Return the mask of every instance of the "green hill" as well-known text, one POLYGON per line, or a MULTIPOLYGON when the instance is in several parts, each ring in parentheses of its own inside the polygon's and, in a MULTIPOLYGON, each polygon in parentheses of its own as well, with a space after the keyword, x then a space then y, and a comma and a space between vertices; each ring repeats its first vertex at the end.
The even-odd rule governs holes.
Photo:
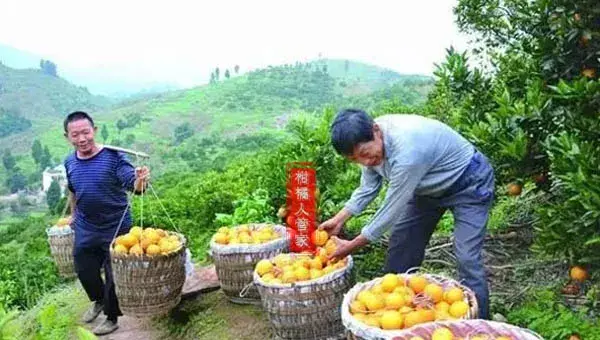
MULTIPOLYGON (((164 169, 168 163, 169 169, 189 168, 197 170, 204 168, 195 159, 202 157, 210 162, 224 162, 235 155, 235 150, 247 152, 249 147, 241 145, 249 139, 257 148, 270 145, 285 133, 281 129, 290 118, 301 113, 322 112, 323 107, 332 106, 337 109, 349 106, 358 106, 369 110, 386 100, 397 100, 409 106, 423 102, 432 82, 430 78, 419 76, 405 76, 376 66, 342 60, 319 60, 302 64, 273 66, 229 78, 222 78, 210 84, 189 89, 162 93, 124 102, 109 108, 101 109, 101 105, 93 106, 95 97, 85 96, 78 92, 56 90, 65 103, 92 113, 100 129, 105 129, 108 135, 106 143, 139 149, 153 155, 150 165, 159 170, 164 169)), ((18 163, 23 170, 34 166, 30 153, 31 144, 36 137, 48 148, 55 161, 59 162, 71 148, 62 136, 62 117, 68 110, 63 106, 54 110, 46 109, 47 114, 41 115, 28 104, 25 116, 32 120, 32 126, 24 133, 15 134, 13 141, 20 137, 19 146, 12 151, 23 155, 18 158, 18 163)), ((20 83, 20 88, 30 88, 32 92, 54 86, 47 82, 58 80, 35 71, 21 71, 11 70, 11 79, 20 83), (27 83, 18 79, 15 74, 38 75, 40 80, 27 83)), ((100 132, 97 140, 104 142, 100 132)), ((23 91, 25 97, 31 94, 23 91)), ((35 105, 41 105, 30 98, 35 105)))
MULTIPOLYGON (((186 90, 170 92, 125 103, 116 108, 95 113, 99 125, 106 125, 109 137, 106 143, 119 144, 140 149, 163 158, 168 158, 167 154, 192 145, 200 145, 207 137, 229 138, 241 135, 278 131, 292 116, 305 112, 320 112, 324 106, 333 105, 336 109, 353 104, 369 109, 378 104, 373 98, 383 100, 397 99, 409 106, 423 102, 433 80, 420 76, 403 76, 389 70, 361 63, 348 62, 348 72, 343 74, 346 62, 342 60, 323 60, 303 64, 272 66, 228 79, 221 79, 214 83, 186 90), (176 130, 187 126, 186 136, 191 136, 185 143, 177 143, 175 139, 176 130), (119 131, 116 124, 121 119, 127 127, 119 131), (331 68, 333 75, 328 72, 331 68)), ((60 126, 54 126, 43 134, 42 143, 49 146, 53 154, 64 154, 68 148, 60 136, 60 126)), ((168 165, 173 166, 173 158, 168 165)))

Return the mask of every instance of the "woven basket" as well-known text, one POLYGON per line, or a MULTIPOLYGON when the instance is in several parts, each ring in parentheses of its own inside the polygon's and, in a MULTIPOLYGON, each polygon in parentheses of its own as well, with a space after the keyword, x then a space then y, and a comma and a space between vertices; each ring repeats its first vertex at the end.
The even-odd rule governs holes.
MULTIPOLYGON (((262 244, 247 244, 225 245, 216 243, 211 238, 210 247, 210 253, 213 260, 220 283, 221 288, 230 301, 235 303, 260 305, 260 296, 256 288, 253 283, 253 274, 255 266, 260 260, 271 258, 279 254, 287 251, 289 246, 289 237, 284 226, 280 225, 273 225, 274 230, 282 237, 262 244)), ((267 225, 263 224, 249 224, 250 230, 255 230, 267 225)))
POLYGON ((76 273, 74 263, 73 248, 74 250, 74 232, 69 229, 69 232, 62 234, 56 234, 50 233, 50 229, 47 229, 48 241, 50 248, 51 254, 58 269, 59 275, 64 278, 71 278, 76 277, 76 273))
MULTIPOLYGON (((359 283, 352 288, 344 297, 341 314, 343 323, 347 331, 347 339, 358 340, 364 339, 367 340, 392 339, 403 331, 401 330, 384 330, 377 327, 369 326, 354 318, 350 312, 349 306, 355 299, 360 291, 371 288, 382 282, 382 277, 363 283, 359 283)), ((471 289, 461 284, 457 281, 452 279, 437 275, 429 274, 401 274, 405 279, 405 283, 413 276, 417 275, 425 277, 431 283, 437 283, 445 290, 452 287, 459 287, 464 291, 465 301, 470 307, 464 319, 476 319, 478 316, 478 306, 475 294, 471 289)), ((410 327, 409 330, 417 326, 410 327)))
POLYGON ((123 314, 138 317, 146 317, 166 314, 180 302, 182 289, 185 279, 186 241, 185 237, 178 233, 169 232, 170 235, 177 235, 182 245, 177 251, 164 255, 151 256, 147 255, 137 255, 117 254, 112 251, 114 242, 111 242, 111 262, 114 279, 116 295, 119 301, 119 306, 123 314))
POLYGON ((351 256, 348 256, 348 261, 346 267, 338 269, 323 277, 308 281, 289 284, 271 284, 263 282, 258 274, 254 273, 254 281, 259 291, 264 309, 268 313, 269 319, 275 334, 280 339, 344 339, 344 327, 341 321, 340 307, 345 293, 350 289, 354 282, 352 273, 353 263, 351 256))
POLYGON ((436 328, 445 327, 451 330, 455 337, 463 337, 467 339, 476 335, 485 335, 492 337, 507 336, 512 339, 525 340, 544 340, 541 336, 530 330, 521 328, 505 323, 478 319, 474 320, 441 321, 413 326, 408 330, 403 331, 389 339, 398 340, 410 340, 412 337, 419 336, 426 340, 430 338, 436 328))

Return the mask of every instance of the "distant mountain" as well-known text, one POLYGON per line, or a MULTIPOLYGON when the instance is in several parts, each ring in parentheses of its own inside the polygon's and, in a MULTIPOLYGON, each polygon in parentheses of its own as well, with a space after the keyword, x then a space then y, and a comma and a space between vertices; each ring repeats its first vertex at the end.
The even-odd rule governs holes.
MULTIPOLYGON (((116 98, 123 98, 142 94, 157 93, 172 90, 180 88, 174 84, 163 82, 155 82, 139 81, 136 79, 127 79, 121 75, 109 72, 102 68, 81 70, 74 68, 60 60, 51 60, 57 64, 58 71, 58 75, 71 82, 85 87, 93 94, 108 96, 116 98)), ((40 60, 49 58, 40 55, 17 49, 7 45, 0 44, 0 63, 12 68, 21 69, 39 69, 40 65, 40 60)))

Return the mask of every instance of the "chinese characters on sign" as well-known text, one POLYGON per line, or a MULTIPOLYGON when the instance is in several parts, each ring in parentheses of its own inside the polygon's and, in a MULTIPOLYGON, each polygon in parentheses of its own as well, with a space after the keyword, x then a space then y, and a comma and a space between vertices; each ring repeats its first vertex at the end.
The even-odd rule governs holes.
POLYGON ((290 249, 294 252, 314 251, 315 247, 310 236, 315 229, 316 213, 316 201, 315 197, 316 183, 316 172, 311 163, 289 163, 287 166, 288 181, 287 186, 287 206, 289 213, 294 217, 290 219, 291 225, 287 226, 292 228, 295 232, 291 240, 290 249))

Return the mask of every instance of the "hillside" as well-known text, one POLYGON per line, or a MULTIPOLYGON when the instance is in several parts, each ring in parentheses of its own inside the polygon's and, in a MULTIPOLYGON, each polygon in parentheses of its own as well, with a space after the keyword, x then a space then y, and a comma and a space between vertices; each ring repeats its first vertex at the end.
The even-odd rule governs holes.
POLYGON ((8 130, 0 135, 0 137, 8 137, 46 124, 59 117, 63 117, 65 113, 71 110, 80 109, 95 111, 106 106, 110 103, 108 99, 91 95, 85 88, 74 85, 59 77, 46 74, 38 69, 13 69, 0 64, 0 109, 2 122, 7 121, 9 116, 15 121, 31 123, 18 125, 14 130, 8 130))
MULTIPOLYGON (((405 76, 371 65, 349 62, 347 74, 343 74, 345 60, 328 60, 303 64, 274 66, 187 90, 169 92, 123 103, 114 109, 94 112, 99 126, 105 125, 108 133, 107 143, 134 147, 150 153, 163 162, 168 162, 170 167, 176 167, 182 152, 190 153, 190 148, 205 150, 210 145, 227 138, 258 133, 278 134, 280 130, 291 117, 304 112, 318 112, 326 106, 333 105, 336 109, 353 104, 370 110, 380 101, 397 99, 409 105, 422 103, 432 83, 430 79, 425 77, 405 76), (116 126, 120 118, 124 127, 120 132, 116 126), (335 76, 329 73, 330 68, 335 76)), ((53 155, 62 155, 68 151, 68 147, 62 138, 59 124, 54 124, 51 128, 45 130, 41 137, 42 143, 48 145, 53 155)))

